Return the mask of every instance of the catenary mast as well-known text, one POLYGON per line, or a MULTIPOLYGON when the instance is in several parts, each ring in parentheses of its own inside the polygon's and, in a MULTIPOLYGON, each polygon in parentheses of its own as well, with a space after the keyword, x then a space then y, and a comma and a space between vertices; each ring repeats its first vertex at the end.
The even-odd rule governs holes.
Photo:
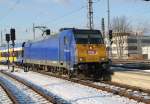
POLYGON ((93 16, 93 1, 92 0, 88 0, 88 28, 90 29, 94 29, 94 25, 93 16))

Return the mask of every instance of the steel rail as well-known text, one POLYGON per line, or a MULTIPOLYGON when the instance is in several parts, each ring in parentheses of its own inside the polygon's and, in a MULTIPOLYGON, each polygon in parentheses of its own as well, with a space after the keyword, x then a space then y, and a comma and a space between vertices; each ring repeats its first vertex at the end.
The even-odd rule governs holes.
MULTIPOLYGON (((119 91, 114 90, 108 87, 97 85, 90 81, 83 80, 76 78, 69 79, 68 77, 57 75, 55 75, 51 73, 44 72, 40 71, 42 72, 37 72, 39 73, 50 76, 66 80, 72 82, 73 82, 84 85, 90 87, 95 88, 99 90, 106 91, 110 93, 112 93, 116 95, 118 95, 129 98, 130 99, 132 99, 136 101, 141 102, 148 104, 150 104, 150 99, 146 99, 141 97, 135 96, 129 93, 125 90, 119 91)), ((136 88, 136 87, 129 86, 125 85, 112 82, 103 82, 101 83, 113 85, 123 88, 128 89, 132 89, 133 91, 137 90, 135 91, 139 91, 147 93, 150 95, 150 91, 145 90, 136 88)))
POLYGON ((139 60, 131 59, 133 60, 129 59, 112 59, 112 63, 117 63, 115 64, 120 63, 138 63, 149 64, 150 62, 150 60, 139 60))
POLYGON ((44 89, 42 92, 41 88, 36 88, 38 87, 34 85, 25 80, 22 79, 14 75, 4 71, 2 71, 0 72, 12 78, 25 85, 26 86, 27 86, 33 90, 37 93, 44 97, 46 99, 50 102, 54 104, 69 104, 71 103, 67 101, 52 94, 46 94, 44 89))
POLYGON ((7 85, 6 87, 4 83, 0 81, 0 85, 4 90, 13 103, 14 104, 19 104, 19 101, 18 103, 17 99, 12 93, 8 87, 7 89, 7 85))

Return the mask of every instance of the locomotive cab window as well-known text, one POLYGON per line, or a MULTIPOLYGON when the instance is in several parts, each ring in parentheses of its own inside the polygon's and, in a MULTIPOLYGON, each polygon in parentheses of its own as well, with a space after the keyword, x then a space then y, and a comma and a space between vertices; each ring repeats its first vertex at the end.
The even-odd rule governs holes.
POLYGON ((75 33, 75 39, 77 44, 103 44, 104 43, 103 40, 102 36, 100 32, 101 31, 95 30, 79 30, 81 31, 77 31, 73 32, 75 33))
POLYGON ((102 43, 103 45, 103 40, 100 34, 93 34, 92 36, 92 33, 89 37, 89 40, 91 44, 98 44, 102 43))

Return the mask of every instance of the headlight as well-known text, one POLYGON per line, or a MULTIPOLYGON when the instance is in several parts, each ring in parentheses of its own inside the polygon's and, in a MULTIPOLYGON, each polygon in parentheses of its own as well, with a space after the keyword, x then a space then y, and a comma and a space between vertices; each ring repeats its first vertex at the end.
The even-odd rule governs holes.
POLYGON ((81 57, 79 59, 80 63, 81 61, 85 61, 85 58, 81 57))
POLYGON ((79 61, 83 61, 83 58, 79 58, 79 61))
POLYGON ((104 61, 106 59, 104 58, 100 58, 100 60, 104 61))

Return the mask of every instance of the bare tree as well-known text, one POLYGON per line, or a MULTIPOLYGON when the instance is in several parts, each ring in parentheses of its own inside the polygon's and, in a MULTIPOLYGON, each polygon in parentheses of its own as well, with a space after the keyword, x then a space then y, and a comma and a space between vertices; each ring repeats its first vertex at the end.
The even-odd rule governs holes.
POLYGON ((113 35, 114 39, 113 37, 113 42, 116 46, 117 52, 119 58, 123 58, 124 52, 124 48, 125 50, 124 44, 126 40, 126 36, 128 32, 129 34, 132 30, 132 26, 131 26, 129 21, 128 20, 125 16, 121 16, 123 17, 115 17, 112 21, 112 25, 111 26, 113 31, 113 35))
POLYGON ((132 31, 130 23, 128 20, 129 19, 124 16, 120 17, 114 17, 112 21, 112 28, 114 32, 126 32, 124 33, 131 32, 132 31))

